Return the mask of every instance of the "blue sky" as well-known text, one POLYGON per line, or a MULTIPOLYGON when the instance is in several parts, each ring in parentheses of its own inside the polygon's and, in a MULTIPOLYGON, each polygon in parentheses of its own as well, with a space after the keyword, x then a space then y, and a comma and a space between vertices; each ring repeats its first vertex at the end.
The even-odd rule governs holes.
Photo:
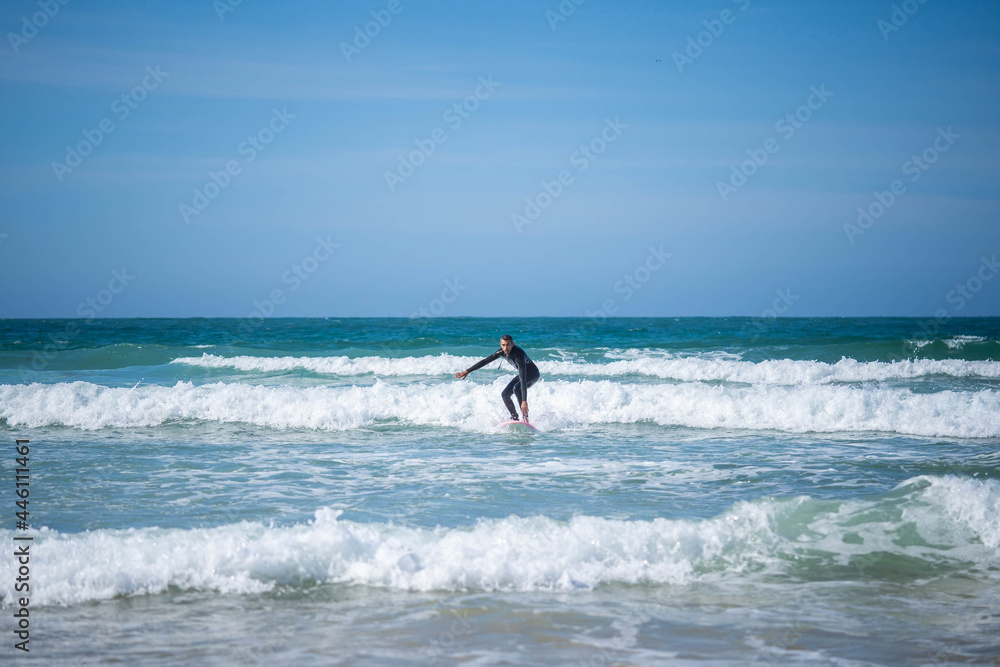
POLYGON ((422 310, 448 316, 583 316, 610 306, 622 316, 761 315, 778 302, 783 315, 999 315, 1000 283, 989 260, 1000 251, 1000 5, 988 1, 818 2, 751 0, 699 2, 514 1, 510 2, 341 2, 245 0, 219 16, 224 1, 5 1, 0 8, 3 149, 0 153, 0 262, 4 268, 0 317, 68 317, 98 313, 104 316, 246 316, 261 307, 275 316, 409 316, 422 310), (365 27, 376 36, 343 54, 365 27), (196 191, 214 195, 195 216, 196 191), (859 207, 881 215, 858 227, 859 207), (66 156, 82 144, 85 157, 66 156), (750 176, 729 180, 740 167, 750 176))

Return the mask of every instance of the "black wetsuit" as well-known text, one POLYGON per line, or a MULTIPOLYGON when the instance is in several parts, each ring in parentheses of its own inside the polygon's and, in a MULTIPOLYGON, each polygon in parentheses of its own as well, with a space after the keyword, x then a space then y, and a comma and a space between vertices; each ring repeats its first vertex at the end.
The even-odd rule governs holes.
POLYGON ((509 354, 504 354, 502 348, 491 355, 481 360, 469 368, 466 372, 472 372, 500 358, 504 359, 518 371, 518 375, 508 384, 501 394, 505 405, 510 413, 513 420, 518 420, 517 412, 510 398, 512 393, 516 395, 518 403, 527 402, 527 388, 534 384, 541 377, 536 365, 520 347, 513 345, 509 354))

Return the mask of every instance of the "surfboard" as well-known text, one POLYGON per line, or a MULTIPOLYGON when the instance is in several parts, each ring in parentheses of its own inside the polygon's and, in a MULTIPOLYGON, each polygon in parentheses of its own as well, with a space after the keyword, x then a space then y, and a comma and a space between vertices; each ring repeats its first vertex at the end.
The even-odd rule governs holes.
POLYGON ((505 428, 512 431, 516 430, 531 431, 536 431, 537 429, 529 423, 521 421, 509 420, 498 425, 498 428, 505 428))

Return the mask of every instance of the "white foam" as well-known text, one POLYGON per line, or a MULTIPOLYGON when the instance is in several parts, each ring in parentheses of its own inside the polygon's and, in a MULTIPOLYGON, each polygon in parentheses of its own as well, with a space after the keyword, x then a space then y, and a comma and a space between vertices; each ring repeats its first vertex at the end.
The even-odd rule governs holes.
MULTIPOLYGON (((147 385, 130 388, 111 388, 85 382, 0 386, 0 416, 11 426, 63 425, 84 429, 150 427, 178 421, 208 421, 249 424, 271 428, 345 430, 391 420, 420 425, 453 427, 487 433, 494 429, 502 412, 498 393, 508 380, 505 376, 488 385, 457 381, 395 385, 376 380, 372 386, 332 387, 267 386, 230 383, 199 385, 184 381, 170 387, 147 385)), ((581 381, 541 380, 529 393, 534 425, 543 430, 580 427, 594 424, 650 422, 666 426, 806 432, 857 432, 878 431, 927 436, 1000 437, 1000 391, 915 393, 907 389, 829 385, 777 386, 715 386, 699 383, 671 384, 630 384, 611 381, 581 381)))
MULTIPOLYGON (((573 589, 615 580, 681 583, 691 576, 692 561, 712 557, 743 532, 762 529, 749 518, 741 528, 720 520, 704 528, 690 522, 627 522, 580 516, 566 523, 538 517, 483 521, 472 527, 460 529, 407 528, 385 524, 366 524, 338 520, 340 512, 321 508, 310 524, 270 528, 254 522, 209 529, 160 529, 102 530, 73 535, 44 531, 33 541, 34 603, 39 604, 73 604, 120 595, 158 593, 171 586, 183 589, 216 590, 225 593, 251 593, 270 590, 275 584, 306 585, 315 582, 350 583, 406 590, 464 589, 497 590, 573 589)), ((13 558, 7 553, 0 567, 0 586, 10 587, 13 558)), ((12 542, 7 531, 1 531, 7 551, 12 542)), ((5 598, 13 593, 4 588, 5 598)))
MULTIPOLYGON (((100 530, 71 534, 42 529, 31 544, 33 605, 76 604, 122 595, 153 594, 170 589, 211 590, 232 594, 258 593, 279 586, 306 586, 327 582, 416 591, 443 590, 517 591, 589 589, 607 583, 683 585, 703 579, 726 579, 780 575, 798 567, 793 576, 804 576, 802 559, 812 561, 825 552, 830 563, 814 565, 815 576, 826 577, 828 565, 873 552, 918 558, 929 567, 968 572, 971 563, 981 576, 997 578, 997 517, 1000 510, 1000 484, 948 477, 911 479, 900 498, 838 503, 801 498, 738 503, 720 516, 705 520, 615 520, 580 515, 564 522, 541 516, 482 520, 471 526, 433 529, 341 520, 339 511, 322 507, 310 523, 279 527, 247 522, 207 529, 159 529, 100 530), (900 542, 909 525, 922 538, 900 542), (958 521, 960 529, 942 533, 940 526, 958 521)), ((17 561, 12 557, 13 531, 0 529, 0 591, 6 600, 12 599, 17 561)))
POLYGON ((240 371, 270 373, 303 370, 323 375, 342 376, 378 375, 383 376, 432 376, 451 375, 470 366, 480 359, 475 357, 465 357, 446 354, 396 358, 369 356, 353 358, 345 356, 323 357, 269 357, 247 356, 226 357, 205 353, 200 357, 183 357, 175 359, 171 362, 209 368, 231 368, 240 371))
MULTIPOLYGON (((927 489, 922 493, 924 501, 944 510, 936 515, 941 519, 937 526, 936 535, 922 534, 926 541, 936 540, 941 543, 941 532, 952 534, 957 530, 974 532, 984 546, 1000 554, 1000 484, 993 480, 980 482, 952 476, 938 477, 923 476, 906 481, 900 488, 914 486, 927 489)), ((921 507, 908 508, 904 516, 921 524, 916 513, 927 512, 921 507)))
MULTIPOLYGON (((595 377, 615 377, 636 375, 683 381, 722 381, 738 383, 792 385, 880 381, 934 376, 1000 378, 1000 362, 926 359, 889 362, 863 362, 845 357, 835 363, 786 359, 755 362, 742 361, 736 354, 702 354, 694 356, 676 356, 663 352, 626 350, 605 353, 612 361, 605 363, 587 363, 574 360, 535 360, 544 375, 595 377)), ((230 368, 244 372, 270 373, 300 370, 331 376, 449 376, 472 365, 479 358, 444 354, 433 356, 393 358, 381 357, 259 357, 249 356, 223 357, 206 353, 201 357, 182 357, 171 362, 209 368, 230 368)), ((509 370, 505 363, 501 369, 509 370)))
POLYGON ((995 480, 980 480, 951 476, 919 476, 901 483, 892 494, 874 503, 867 501, 843 502, 835 511, 818 514, 809 524, 807 534, 799 539, 808 542, 812 548, 832 553, 840 564, 850 564, 862 571, 876 567, 885 554, 905 556, 912 562, 921 561, 935 567, 950 561, 956 565, 962 576, 986 575, 996 580, 1000 555, 1000 484, 995 480), (847 532, 853 539, 843 540, 847 532))
POLYGON ((973 343, 984 342, 988 339, 984 337, 971 335, 958 335, 944 341, 947 346, 951 349, 962 349, 966 344, 973 343))
POLYGON ((636 359, 616 361, 605 364, 566 364, 549 362, 544 364, 551 372, 564 374, 620 376, 633 375, 644 375, 681 381, 722 381, 738 383, 783 385, 840 383, 882 381, 894 379, 909 379, 938 375, 957 377, 1000 377, 1000 362, 953 360, 909 360, 893 362, 861 362, 846 357, 833 364, 823 362, 787 359, 752 362, 722 358, 715 359, 700 357, 672 358, 641 357, 636 359))

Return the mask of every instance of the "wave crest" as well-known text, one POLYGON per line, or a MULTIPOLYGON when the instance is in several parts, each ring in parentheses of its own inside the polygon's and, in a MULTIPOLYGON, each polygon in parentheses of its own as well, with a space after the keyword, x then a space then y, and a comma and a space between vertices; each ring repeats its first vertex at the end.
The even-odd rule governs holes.
MULTIPOLYGON (((689 382, 696 381, 786 385, 868 382, 941 376, 968 378, 1000 378, 1000 362, 949 359, 943 360, 922 359, 890 362, 863 362, 844 357, 836 363, 783 359, 751 362, 719 355, 676 356, 669 354, 638 353, 626 355, 608 352, 608 363, 551 360, 535 361, 543 374, 611 378, 634 375, 689 382)), ((345 356, 327 357, 265 357, 247 356, 225 357, 205 353, 200 357, 175 358, 172 363, 212 369, 231 369, 242 372, 269 373, 300 371, 339 377, 366 376, 448 376, 475 363, 479 358, 446 354, 396 358, 369 356, 353 358, 345 356)))
MULTIPOLYGON (((173 422, 198 421, 247 424, 278 429, 349 430, 391 420, 417 425, 451 427, 487 433, 495 428, 501 412, 498 395, 507 378, 499 378, 490 385, 458 382, 398 385, 377 381, 371 386, 331 387, 266 386, 229 383, 198 385, 182 381, 170 387, 111 388, 84 382, 0 386, 0 417, 13 426, 38 427, 57 424, 84 429, 151 427, 173 422)), ((713 429, 773 430, 794 433, 819 432, 887 432, 923 436, 980 438, 1000 436, 1000 393, 994 391, 917 393, 904 389, 818 385, 795 387, 757 385, 748 387, 714 386, 699 383, 652 385, 587 380, 576 382, 544 379, 532 388, 530 396, 534 424, 542 430, 577 428, 596 424, 649 422, 667 426, 713 429)))
MULTIPOLYGON (((831 502, 807 498, 740 502, 718 517, 701 521, 658 518, 651 521, 616 520, 581 515, 564 522, 542 516, 481 520, 471 527, 419 528, 341 520, 340 511, 322 507, 310 523, 279 527, 246 522, 207 529, 132 529, 63 534, 43 528, 34 540, 32 598, 36 604, 75 604, 122 595, 153 594, 172 588, 255 594, 278 587, 336 583, 418 591, 441 590, 521 591, 590 589, 604 584, 683 585, 700 580, 740 579, 778 575, 817 579, 899 576, 892 563, 905 560, 910 577, 922 577, 953 573, 997 578, 1000 501, 1000 483, 953 477, 922 477, 907 481, 894 492, 878 500, 831 502)), ((0 565, 0 585, 6 600, 12 600, 15 562, 12 556, 12 531, 0 530, 4 550, 0 565)))

